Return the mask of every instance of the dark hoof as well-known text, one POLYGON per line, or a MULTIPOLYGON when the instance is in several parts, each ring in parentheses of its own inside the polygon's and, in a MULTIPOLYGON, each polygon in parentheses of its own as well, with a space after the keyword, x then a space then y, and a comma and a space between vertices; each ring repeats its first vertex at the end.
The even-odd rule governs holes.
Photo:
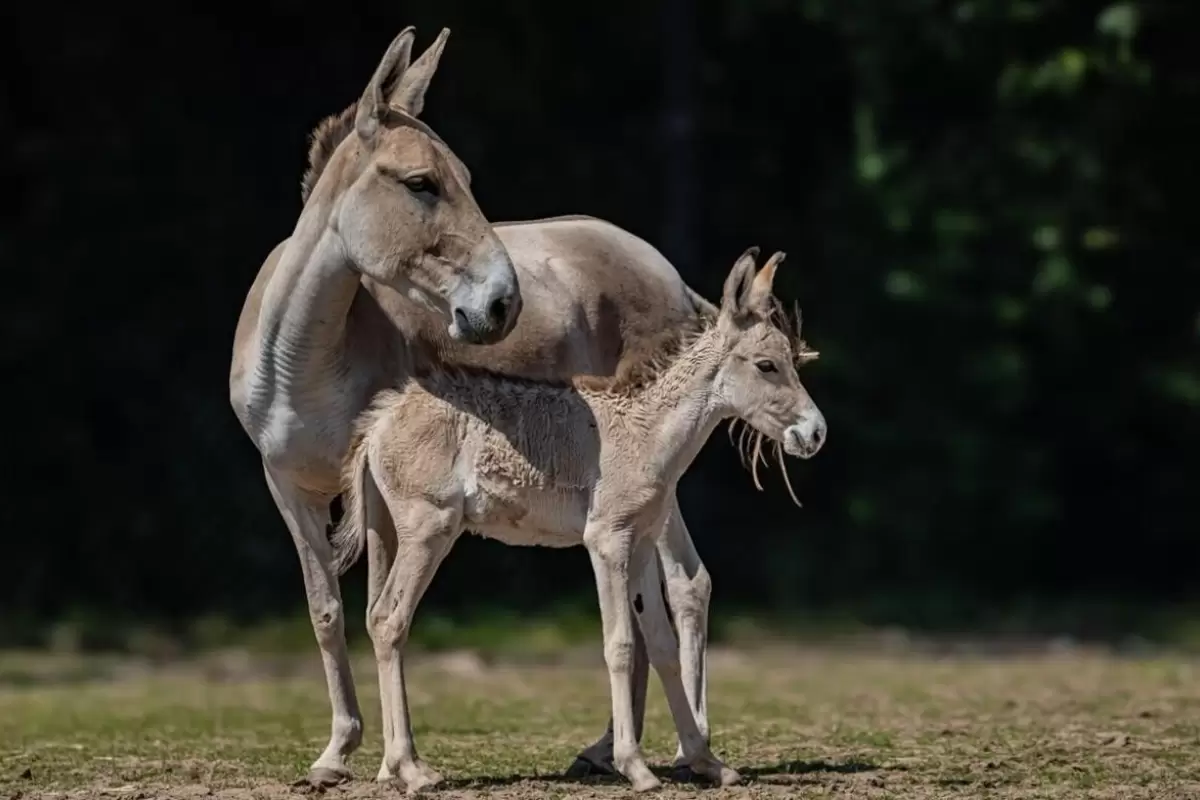
POLYGON ((310 770, 306 782, 311 786, 322 789, 332 787, 350 781, 351 777, 350 773, 322 767, 318 767, 310 770))
POLYGON ((673 782, 691 784, 710 783, 705 777, 696 772, 689 766, 685 764, 681 764, 672 766, 669 776, 673 782))
POLYGON ((611 762, 604 764, 598 764, 580 756, 572 763, 565 773, 565 777, 572 779, 578 779, 599 776, 610 776, 615 775, 616 771, 611 762))

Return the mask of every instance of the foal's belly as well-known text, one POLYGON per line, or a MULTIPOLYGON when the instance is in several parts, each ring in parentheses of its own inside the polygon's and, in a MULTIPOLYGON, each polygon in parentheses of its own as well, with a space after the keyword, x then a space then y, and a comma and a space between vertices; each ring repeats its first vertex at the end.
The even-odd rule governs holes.
POLYGON ((480 535, 514 546, 569 547, 581 544, 587 517, 587 496, 578 490, 528 489, 490 481, 482 482, 466 495, 464 507, 464 526, 480 535))

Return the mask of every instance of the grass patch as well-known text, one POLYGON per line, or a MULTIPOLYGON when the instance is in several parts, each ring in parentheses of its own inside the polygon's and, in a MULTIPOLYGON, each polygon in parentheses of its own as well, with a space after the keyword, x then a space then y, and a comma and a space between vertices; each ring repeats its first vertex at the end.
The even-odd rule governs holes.
MULTIPOLYGON (((772 648, 767 650, 713 651, 709 698, 715 751, 744 774, 752 797, 957 797, 1136 798, 1196 796, 1200 789, 1200 664, 1181 657, 1121 658, 1086 652, 1015 657, 944 656, 772 648)), ((10 654, 0 659, 0 797, 38 798, 62 792, 150 797, 171 796, 284 797, 329 736, 327 700, 315 657, 265 659, 227 651, 156 668, 147 661, 10 654)), ((408 682, 420 752, 448 778, 448 797, 626 797, 627 787, 618 781, 566 782, 557 777, 578 751, 601 733, 608 709, 607 677, 601 665, 494 664, 462 654, 413 659, 408 682)), ((352 762, 360 780, 334 792, 352 798, 387 794, 372 782, 381 754, 377 693, 372 665, 360 659, 354 666, 368 727, 364 745, 352 762)), ((675 752, 672 727, 657 684, 653 679, 645 745, 651 764, 666 768, 675 752)), ((698 788, 667 783, 666 796, 694 796, 698 788)), ((706 796, 745 795, 746 789, 704 791, 706 796)))

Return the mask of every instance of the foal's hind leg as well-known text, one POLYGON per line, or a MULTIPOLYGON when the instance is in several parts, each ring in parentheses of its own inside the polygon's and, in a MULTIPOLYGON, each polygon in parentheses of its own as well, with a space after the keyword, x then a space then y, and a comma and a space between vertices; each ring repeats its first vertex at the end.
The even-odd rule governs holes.
MULTIPOLYGON (((368 611, 368 630, 374 646, 379 675, 385 742, 380 778, 395 776, 402 780, 409 792, 439 783, 442 777, 421 760, 417 753, 412 733, 403 668, 403 652, 417 606, 442 561, 461 532, 461 515, 458 509, 441 508, 423 499, 387 498, 387 506, 394 525, 394 543, 372 542, 369 556, 374 560, 394 547, 394 559, 368 611)), ((378 522, 368 521, 369 537, 379 536, 378 522)), ((382 575, 382 570, 372 567, 372 584, 382 575)))
POLYGON ((637 545, 630 564, 632 602, 637 621, 643 632, 650 661, 660 678, 679 737, 681 755, 677 762, 685 765, 692 771, 724 786, 736 784, 741 776, 714 756, 709 747, 707 730, 700 730, 681 677, 680 651, 663 598, 657 559, 653 543, 645 539, 637 545))
MULTIPOLYGON (((657 544, 669 607, 679 639, 679 653, 683 684, 696 722, 705 741, 709 741, 709 727, 707 715, 707 631, 711 583, 709 573, 700 559, 684 521, 676 497, 672 499, 663 533, 657 544)), ((682 742, 677 754, 677 763, 684 763, 682 742)))

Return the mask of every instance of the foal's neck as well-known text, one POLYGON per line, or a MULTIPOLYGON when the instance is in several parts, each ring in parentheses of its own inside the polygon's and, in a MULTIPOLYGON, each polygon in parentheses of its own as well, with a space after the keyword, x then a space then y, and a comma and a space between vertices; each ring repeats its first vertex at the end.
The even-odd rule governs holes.
POLYGON ((713 383, 727 352, 728 343, 716 327, 706 330, 669 365, 637 398, 640 415, 648 424, 649 434, 646 441, 650 449, 645 456, 667 483, 676 481, 690 465, 717 425, 727 414, 715 398, 713 383))

